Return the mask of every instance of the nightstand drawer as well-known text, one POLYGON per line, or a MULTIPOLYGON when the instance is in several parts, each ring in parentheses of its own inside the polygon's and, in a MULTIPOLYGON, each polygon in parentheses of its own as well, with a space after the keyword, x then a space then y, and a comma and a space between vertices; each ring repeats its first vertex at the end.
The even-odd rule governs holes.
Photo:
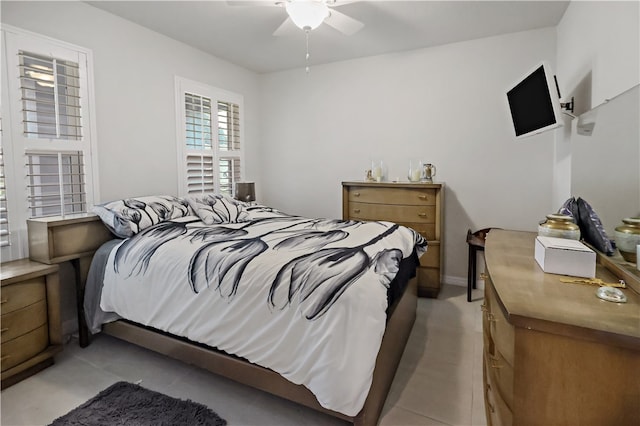
POLYGON ((31 358, 46 349, 49 343, 47 326, 44 325, 26 334, 2 344, 2 352, 0 358, 0 367, 2 371, 9 369, 31 358))
POLYGON ((358 202, 378 204, 415 205, 436 205, 436 189, 402 188, 384 188, 362 187, 351 187, 349 191, 349 196, 348 198, 350 202, 358 202))
POLYGON ((0 309, 3 315, 17 310, 41 300, 45 300, 46 294, 45 277, 41 276, 15 284, 8 285, 2 287, 0 295, 1 302, 0 309))
POLYGON ((23 335, 35 329, 47 324, 47 309, 46 300, 41 300, 23 308, 1 316, 1 342, 4 346, 5 342, 23 335))
POLYGON ((435 223, 435 206, 417 206, 395 205, 371 204, 356 202, 350 203, 349 215, 351 219, 399 222, 435 223))

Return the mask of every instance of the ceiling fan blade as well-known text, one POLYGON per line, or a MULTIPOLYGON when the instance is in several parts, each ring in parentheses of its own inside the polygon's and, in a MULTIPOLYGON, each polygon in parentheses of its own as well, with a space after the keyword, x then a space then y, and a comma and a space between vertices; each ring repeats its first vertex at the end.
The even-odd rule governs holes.
POLYGON ((346 35, 353 35, 364 27, 363 23, 340 12, 332 8, 330 11, 330 15, 324 20, 324 24, 325 23, 346 35))
POLYGON ((287 16, 287 19, 274 31, 273 35, 278 37, 282 36, 286 36, 298 33, 301 31, 293 22, 291 18, 287 16))

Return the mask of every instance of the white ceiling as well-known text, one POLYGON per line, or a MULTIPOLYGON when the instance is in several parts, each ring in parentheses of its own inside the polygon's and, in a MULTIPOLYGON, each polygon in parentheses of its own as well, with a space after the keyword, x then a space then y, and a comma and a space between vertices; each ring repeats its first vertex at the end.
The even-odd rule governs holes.
MULTIPOLYGON (((365 27, 354 35, 346 36, 325 24, 311 32, 309 42, 310 57, 309 64, 314 65, 355 58, 408 50, 557 25, 568 6, 569 1, 358 1, 336 6, 337 10, 364 23, 365 27)), ((265 73, 305 66, 305 33, 295 27, 284 36, 278 37, 271 35, 287 17, 285 8, 244 5, 230 5, 225 1, 87 1, 87 3, 221 58, 259 73, 265 73)))

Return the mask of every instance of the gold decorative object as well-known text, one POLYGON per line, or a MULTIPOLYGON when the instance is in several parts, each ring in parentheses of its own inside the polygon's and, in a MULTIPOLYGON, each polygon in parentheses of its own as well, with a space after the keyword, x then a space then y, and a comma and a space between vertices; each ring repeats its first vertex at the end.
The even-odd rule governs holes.
POLYGON ((622 256, 627 262, 633 263, 637 263, 637 247, 640 243, 640 217, 635 217, 631 218, 626 218, 622 220, 624 224, 615 228, 614 233, 616 245, 622 256))
POLYGON ((626 284, 624 280, 620 280, 619 282, 615 283, 605 283, 602 279, 596 278, 560 278, 560 281, 564 283, 573 283, 580 284, 595 285, 603 287, 626 288, 626 284))
POLYGON ((538 227, 538 235, 552 237, 579 240, 580 238, 580 230, 577 224, 573 223, 573 220, 571 216, 560 214, 550 214, 546 216, 546 221, 541 222, 538 227))

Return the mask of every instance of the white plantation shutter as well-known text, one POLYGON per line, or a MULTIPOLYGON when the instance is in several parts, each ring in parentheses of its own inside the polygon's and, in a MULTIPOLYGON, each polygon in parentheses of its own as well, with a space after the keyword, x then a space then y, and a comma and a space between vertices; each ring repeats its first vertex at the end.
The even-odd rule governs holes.
POLYGON ((241 148, 242 120, 241 114, 242 100, 241 96, 177 77, 176 82, 177 115, 178 119, 183 123, 178 130, 178 140, 180 156, 179 171, 179 183, 182 195, 197 193, 219 193, 234 195, 235 183, 242 180, 242 164, 243 152, 241 148))
POLYGON ((187 179, 187 194, 191 194, 214 193, 214 169, 213 156, 204 154, 188 154, 186 163, 187 179))
POLYGON ((10 245, 9 230, 9 219, 7 202, 6 191, 5 177, 4 156, 2 147, 0 145, 0 247, 2 247, 10 245))
POLYGON ((86 212, 86 192, 84 178, 84 170, 83 155, 82 151, 68 152, 52 152, 27 152, 27 196, 29 207, 29 217, 33 218, 86 212))
POLYGON ((23 122, 23 131, 26 137, 33 138, 44 138, 78 140, 82 139, 82 127, 81 120, 79 63, 68 61, 24 51, 18 51, 23 122))
POLYGON ((232 194, 235 186, 234 183, 241 181, 240 159, 236 158, 221 158, 219 161, 219 172, 220 192, 223 193, 232 194))
POLYGON ((189 93, 185 93, 185 116, 186 134, 185 141, 188 149, 212 149, 211 99, 193 94, 189 93))
POLYGON ((95 130, 93 123, 92 59, 90 50, 3 25, 2 91, 8 94, 2 101, 2 115, 9 120, 4 141, 5 178, 8 209, 7 217, 11 244, 17 248, 1 252, 4 257, 18 258, 28 256, 26 219, 85 213, 94 202, 98 186, 93 152, 95 141, 95 130))
POLYGON ((240 151, 240 128, 239 105, 229 102, 224 102, 218 101, 218 145, 220 150, 229 151, 240 151))

